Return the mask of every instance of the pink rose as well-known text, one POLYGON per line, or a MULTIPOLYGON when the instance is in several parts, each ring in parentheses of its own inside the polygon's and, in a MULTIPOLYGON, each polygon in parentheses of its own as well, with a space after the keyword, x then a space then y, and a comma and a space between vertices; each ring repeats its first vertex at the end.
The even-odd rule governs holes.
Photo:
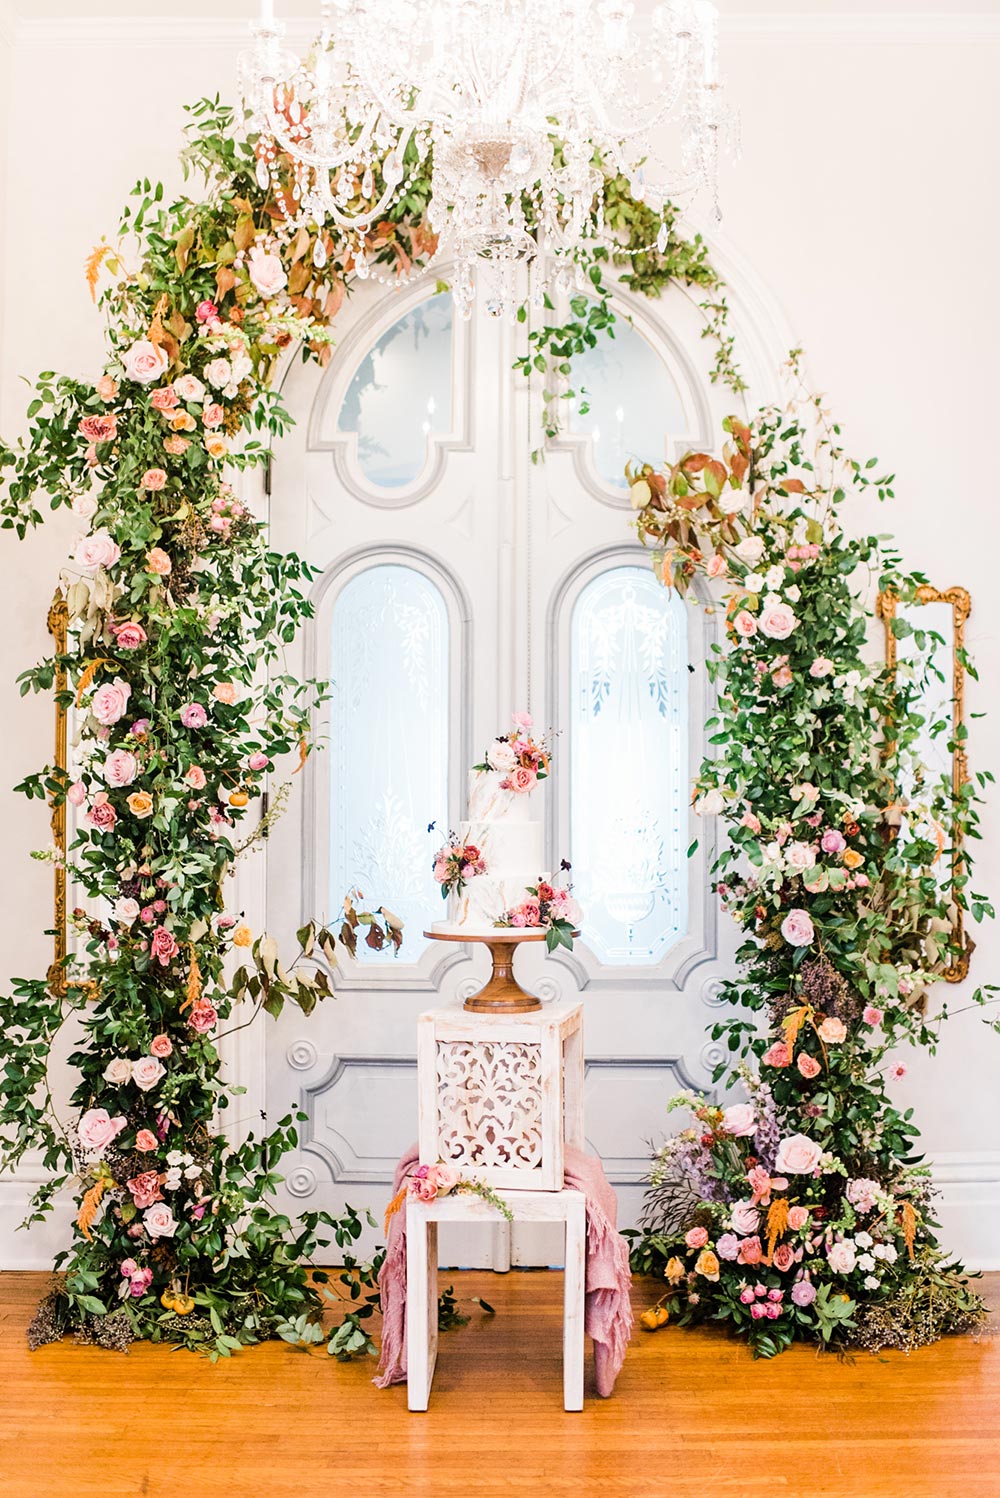
POLYGON ((882 1024, 884 1014, 883 1010, 875 1006, 870 1005, 865 1007, 862 1016, 864 1023, 872 1027, 876 1027, 882 1024))
POLYGON ((160 1179, 156 1170, 149 1170, 127 1181, 127 1186, 132 1196, 136 1206, 140 1209, 152 1206, 156 1202, 162 1200, 162 1193, 160 1189, 160 1179))
POLYGON ((86 798, 86 788, 83 782, 75 781, 68 789, 66 795, 66 799, 73 805, 77 807, 81 806, 86 798))
POLYGON ((708 576, 713 578, 721 576, 725 574, 727 570, 727 562, 723 555, 716 553, 710 559, 706 567, 706 572, 708 576))
POLYGON ((216 428, 223 423, 225 416, 225 411, 223 406, 215 401, 205 406, 203 414, 203 423, 206 428, 216 428))
POLYGON ((737 612, 733 620, 733 626, 737 634, 743 638, 748 638, 756 634, 758 626, 754 616, 744 609, 737 612))
POLYGON ((107 756, 103 763, 103 774, 107 784, 118 788, 130 785, 135 779, 139 771, 138 761, 133 753, 123 749, 116 749, 107 756))
POLYGON ((200 323, 210 322, 218 317, 218 308, 211 300, 205 299, 198 304, 195 310, 196 320, 200 323))
POLYGON ((829 854, 840 854, 846 847, 846 840, 839 830, 833 828, 829 828, 822 834, 821 845, 822 850, 829 854))
POLYGON ((159 1203, 148 1208, 143 1215, 143 1225, 152 1238, 167 1238, 173 1236, 177 1227, 177 1223, 169 1206, 165 1203, 159 1203))
POLYGON ((93 571, 99 568, 108 568, 115 565, 121 557, 120 548, 107 531, 102 528, 88 536, 81 537, 77 544, 74 554, 74 563, 83 569, 93 571))
POLYGON ((131 692, 130 684, 116 676, 111 683, 105 683, 95 692, 91 702, 91 711, 99 723, 105 726, 112 726, 124 715, 131 692))
POLYGON ((688 1248, 693 1250, 703 1248, 708 1242, 709 1235, 706 1229, 702 1226, 696 1226, 688 1231, 685 1235, 685 1242, 688 1248))
POLYGON ((841 1240, 832 1244, 827 1253, 827 1257, 830 1267, 835 1273, 848 1274, 854 1270, 856 1262, 856 1251, 853 1244, 845 1240, 841 1240))
POLYGON ((161 412, 167 412, 175 408, 179 403, 179 399, 172 385, 166 385, 153 391, 151 398, 151 404, 153 408, 161 412))
POLYGON ((811 944, 815 935, 813 923, 808 913, 804 909, 793 908, 786 916, 781 925, 781 933, 788 944, 797 947, 803 947, 811 944))
POLYGON ((89 520, 95 515, 98 507, 97 502, 91 494, 75 494, 71 502, 72 512, 82 519, 89 520))
POLYGON ((184 401, 190 403, 197 403, 203 399, 205 392, 205 386, 197 377, 189 373, 177 379, 174 383, 174 388, 179 397, 184 401))
POLYGON ((749 810, 743 814, 739 825, 747 827, 754 835, 758 835, 761 831, 761 824, 758 818, 753 812, 749 810))
POLYGON ((118 383, 110 376, 106 374, 97 379, 95 388, 99 396, 106 402, 113 400, 117 396, 118 390, 118 383))
POLYGON ((788 1224, 791 1229, 795 1231, 801 1230, 805 1226, 809 1219, 809 1210, 802 1206, 798 1205, 789 1208, 788 1215, 788 1224))
POLYGON ((833 662, 827 658, 821 656, 816 658, 809 667, 809 673, 811 677, 819 679, 823 678, 831 674, 834 668, 833 662))
POLYGON ((763 1166, 755 1165, 747 1172, 747 1178, 753 1194, 753 1205, 761 1202, 768 1204, 773 1183, 769 1173, 763 1166))
POLYGON ((155 1134, 150 1130, 146 1128, 142 1128, 137 1132, 135 1146, 138 1151, 147 1152, 157 1149, 158 1141, 155 1134))
POLYGON ((755 1265, 761 1262, 763 1255, 763 1249, 759 1236, 752 1236, 743 1239, 740 1243, 737 1262, 748 1265, 755 1265))
POLYGON ((198 703, 188 703, 181 709, 180 716, 182 724, 189 728, 201 728, 208 722, 208 715, 205 707, 198 703))
POLYGON ((724 1110, 722 1124, 723 1129, 726 1133, 735 1137, 748 1137, 754 1134, 756 1127, 756 1115, 753 1106, 749 1103, 744 1102, 731 1105, 724 1110))
POLYGON ((172 958, 178 953, 179 947, 172 933, 165 927, 159 926, 152 933, 150 948, 150 955, 163 966, 167 966, 172 958))
POLYGON ((140 384, 151 384, 158 380, 166 370, 168 363, 167 357, 163 349, 144 339, 136 342, 123 356, 123 363, 126 377, 140 384))
POLYGON ((512 716, 512 723, 514 727, 523 732, 527 732, 533 727, 534 723, 533 717, 530 713, 521 711, 522 712, 515 712, 512 716))
POLYGON ((508 777, 509 787, 513 792, 519 794, 530 793, 534 788, 537 782, 537 775, 535 771, 518 765, 510 773, 508 777))
POLYGON ((859 873, 854 876, 853 881, 854 886, 858 888, 867 888, 870 883, 869 877, 863 873, 859 873))
POLYGON ((800 841, 793 841, 788 846, 784 855, 787 865, 791 868, 802 872, 815 866, 816 853, 813 845, 800 841))
POLYGON ((459 1172, 451 1167, 440 1164, 431 1168, 429 1174, 434 1180, 438 1196, 448 1195, 459 1182, 459 1172))
POLYGON ((843 1042, 847 1036, 846 1026, 842 1020, 834 1016, 829 1016, 822 1021, 819 1027, 819 1035, 826 1044, 837 1044, 843 1042))
POLYGON ((117 820, 117 812, 109 800, 106 792, 100 792, 95 796, 86 818, 92 827, 103 832, 112 830, 117 820))
POLYGON ((195 789, 203 789, 207 782, 205 773, 201 767, 197 765, 192 765, 185 774, 184 778, 187 784, 195 789))
POLYGON ((791 1062, 791 1054, 787 1043, 783 1041, 775 1041, 762 1056, 762 1063, 780 1069, 787 1067, 791 1062))
POLYGON ((151 491, 158 491, 163 489, 167 481, 167 474, 162 468, 150 468, 144 474, 141 481, 140 488, 151 491))
POLYGON ((148 552, 146 560, 147 570, 159 576, 168 576, 172 569, 172 563, 170 557, 162 548, 154 547, 148 552))
POLYGON ((758 621, 761 632, 770 638, 782 640, 788 638, 797 625, 797 620, 792 609, 787 604, 779 603, 765 607, 758 621))
MULTIPOLYGON (((753 1319, 765 1319, 767 1315, 767 1306, 758 1302, 753 1302, 750 1307, 750 1314, 753 1319)), ((757 1262, 756 1260, 746 1262, 757 1262)))
POLYGON ((266 754, 259 751, 250 756, 248 763, 250 769, 256 772, 262 771, 267 768, 269 760, 266 754))
POLYGON ((778 1245, 774 1250, 772 1257, 772 1263, 774 1268, 781 1272, 787 1272, 793 1265, 795 1261, 795 1253, 793 1247, 788 1243, 778 1245))
POLYGON ((80 1118, 77 1127, 78 1138, 82 1148, 88 1151, 105 1149, 126 1126, 128 1120, 123 1116, 110 1117, 106 1109, 100 1108, 88 1109, 80 1118))
POLYGON ((146 738, 150 725, 149 719, 140 719, 133 722, 129 731, 132 736, 138 739, 146 738))
POLYGON ((149 1268, 138 1269, 131 1277, 129 1291, 131 1298, 138 1299, 145 1294, 153 1280, 153 1271, 149 1268))
POLYGON ((716 1253, 720 1260, 732 1262, 737 1259, 739 1248, 739 1241, 734 1233, 724 1233, 719 1238, 716 1244, 716 1253))
POLYGON ((124 650, 132 650, 137 649, 147 642, 147 635, 142 625, 133 621, 126 621, 115 626, 115 640, 118 647, 124 650))
POLYGON ((117 433, 117 416, 115 412, 84 416, 79 423, 79 429, 82 435, 91 443, 99 443, 113 440, 117 433))
POLYGON ((166 1034, 158 1034, 150 1043, 149 1050, 151 1055, 162 1058, 171 1056, 173 1049, 172 1042, 166 1034))
POLYGON ((188 1017, 188 1023, 198 1034, 204 1034, 213 1029, 218 1020, 218 1013, 214 1006, 207 1002, 199 1001, 192 1009, 188 1017))
POLYGON ((128 1278, 137 1272, 139 1266, 134 1259, 128 1258, 121 1263, 120 1268, 121 1275, 128 1278))
POLYGON ((793 673, 788 665, 783 665, 772 673, 772 679, 775 686, 781 688, 791 685, 793 681, 793 673))
POLYGON ((417 1200, 425 1203, 434 1201, 437 1195, 437 1185, 435 1179, 428 1173, 424 1176, 415 1175, 409 1180, 408 1194, 417 1200))
POLYGON ((801 1133, 785 1137, 780 1141, 776 1159, 776 1170, 793 1174, 812 1174, 818 1166, 822 1153, 821 1146, 801 1133))
POLYGON ((277 295, 287 284, 287 278, 281 260, 277 255, 266 252, 261 246, 254 246, 247 259, 247 269, 251 282, 263 298, 270 299, 277 295))
POLYGON ((166 1074, 166 1070, 156 1057, 147 1055, 139 1058, 132 1062, 132 1080, 139 1089, 145 1092, 150 1091, 166 1074))
POLYGON ((749 1201, 741 1201, 734 1204, 730 1213, 732 1229, 742 1237, 756 1233, 759 1225, 760 1215, 756 1207, 749 1201))
POLYGON ((801 1075, 806 1079, 813 1079, 820 1074, 822 1068, 818 1062, 812 1056, 805 1052, 801 1052, 797 1061, 797 1068, 801 1075))

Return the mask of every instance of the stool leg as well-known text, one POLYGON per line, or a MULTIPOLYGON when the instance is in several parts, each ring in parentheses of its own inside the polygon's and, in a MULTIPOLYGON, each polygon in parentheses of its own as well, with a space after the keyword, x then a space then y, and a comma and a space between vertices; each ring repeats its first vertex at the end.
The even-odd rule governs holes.
POLYGON ((567 1204, 565 1254, 563 1351, 564 1409, 568 1411, 583 1410, 586 1228, 585 1202, 581 1200, 567 1204))
POLYGON ((429 1220, 417 1204, 407 1204, 407 1282, 406 1315, 407 1375, 408 1408, 412 1411, 423 1411, 427 1409, 437 1350, 437 1224, 429 1220))

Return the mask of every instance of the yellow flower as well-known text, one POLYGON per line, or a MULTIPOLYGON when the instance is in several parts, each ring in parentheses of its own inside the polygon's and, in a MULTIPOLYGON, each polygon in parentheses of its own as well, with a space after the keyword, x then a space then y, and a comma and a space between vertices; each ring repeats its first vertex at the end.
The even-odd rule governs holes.
POLYGON ((711 1281, 718 1281, 720 1276, 720 1268, 718 1259, 713 1251, 705 1247, 700 1253, 695 1265, 695 1272, 711 1281))
POLYGON ((665 1269, 665 1276, 671 1283, 675 1283, 684 1278, 686 1271, 685 1265, 681 1258, 674 1256, 669 1259, 665 1269))
POLYGON ((153 797, 146 791, 137 791, 127 796, 127 805, 134 816, 139 819, 145 819, 152 815, 154 806, 153 797))
POLYGON ((849 869, 857 869, 864 861, 863 855, 853 849, 847 849, 842 856, 842 864, 849 869))
POLYGON ((232 937, 233 945, 240 947, 250 947, 252 940, 252 934, 249 926, 243 924, 234 929, 232 937))

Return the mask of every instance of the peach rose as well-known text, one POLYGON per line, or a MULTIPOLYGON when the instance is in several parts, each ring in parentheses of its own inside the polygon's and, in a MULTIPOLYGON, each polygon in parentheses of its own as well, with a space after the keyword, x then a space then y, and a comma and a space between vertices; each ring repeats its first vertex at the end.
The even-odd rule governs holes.
POLYGON ((698 1256, 694 1267, 696 1273, 710 1281, 715 1282, 719 1280, 720 1274, 719 1261, 715 1253, 705 1247, 698 1256))
POLYGON ((232 682, 218 682, 212 689, 214 698, 219 702, 225 705, 234 705, 238 699, 238 689, 236 684, 232 682))
POLYGON ((147 642, 147 635, 142 625, 134 621, 126 621, 114 626, 115 640, 120 649, 127 650, 137 649, 147 642))
POLYGON ((535 771, 522 766, 517 766, 510 773, 508 778, 511 790, 518 794, 530 793, 534 788, 537 782, 537 775, 535 771))
POLYGON ((847 1028, 842 1020, 834 1016, 827 1016, 819 1026, 819 1034, 823 1041, 829 1044, 837 1044, 843 1042, 847 1036, 847 1028))
POLYGON ((716 553, 710 559, 706 566, 707 575, 714 578, 724 575, 727 570, 727 563, 725 557, 720 554, 716 553))
POLYGON ((845 867, 849 869, 857 869, 864 861, 863 855, 856 850, 848 848, 842 855, 842 862, 845 867))
POLYGON ((795 1251, 790 1244, 785 1243, 777 1246, 774 1250, 772 1257, 772 1263, 774 1268, 781 1272, 786 1272, 791 1269, 795 1261, 795 1251))
POLYGON ((154 804, 152 795, 144 790, 131 793, 127 798, 127 804, 130 811, 137 819, 145 819, 151 816, 153 812, 154 804))
POLYGON ((208 455, 217 459, 223 457, 229 453, 229 445, 226 438, 219 435, 206 437, 205 446, 208 455))
POLYGON ((176 456, 182 455, 190 445, 189 439, 175 435, 164 440, 164 449, 169 455, 176 456))
POLYGON ((821 1066, 812 1056, 805 1052, 801 1052, 797 1061, 797 1068, 800 1074, 806 1079, 810 1080, 815 1078, 821 1072, 821 1066))
POLYGON ((96 383, 95 389, 103 401, 109 402, 115 399, 118 393, 118 382, 108 375, 103 375, 96 383))
POLYGON ((158 1145, 158 1141, 156 1135, 150 1130, 146 1128, 142 1128, 137 1132, 135 1144, 136 1149, 143 1152, 148 1152, 156 1149, 158 1145))
POLYGON ((781 1069, 789 1066, 791 1062, 791 1054, 787 1043, 783 1041, 775 1041, 765 1052, 762 1057, 763 1064, 771 1066, 777 1069, 781 1069))
POLYGON ((234 929, 232 935, 232 941, 234 946, 239 947, 250 947, 252 940, 252 936, 251 929, 246 924, 241 924, 234 929))
POLYGON ((743 638, 749 638, 757 633, 757 623, 752 614, 745 609, 737 612, 733 620, 733 626, 737 634, 743 638))
POLYGON ((780 1141, 776 1159, 776 1168, 779 1172, 793 1174, 812 1174, 818 1166, 822 1153, 821 1146, 801 1133, 785 1137, 780 1141))
POLYGON ((437 1190, 437 1194, 441 1196, 449 1194, 457 1184, 460 1178, 458 1171, 445 1165, 440 1164, 432 1168, 437 1190))
POLYGON ((740 1244, 737 1262, 748 1265, 755 1265, 761 1262, 763 1255, 763 1249, 759 1236, 754 1235, 743 1239, 740 1244))
POLYGON ((106 414, 97 414, 83 417, 79 423, 79 430, 89 443, 101 443, 113 440, 117 433, 117 415, 114 411, 106 414))
POLYGON ((167 385, 153 391, 151 398, 151 404, 154 409, 164 413, 173 410, 179 404, 179 399, 172 385, 167 385))
POLYGON ((162 549, 154 546, 147 555, 146 562, 147 570, 159 576, 168 576, 172 569, 172 563, 168 554, 162 549))
POLYGON ((195 789, 203 789, 207 782, 205 773, 201 767, 197 765, 191 765, 184 777, 187 784, 195 789))
POLYGON ((225 411, 223 406, 215 401, 205 406, 202 419, 206 428, 216 428, 223 423, 225 416, 225 411))
POLYGON ((798 1205, 789 1208, 788 1215, 788 1224, 791 1229, 795 1231, 800 1231, 805 1226, 809 1219, 809 1210, 802 1206, 798 1205))
POLYGON ((150 468, 144 474, 141 481, 140 487, 149 491, 160 491, 165 487, 167 480, 167 473, 162 468, 150 468))
POLYGON ((140 384, 151 384, 158 380, 168 367, 168 360, 164 350, 148 340, 143 339, 136 342, 123 356, 123 364, 126 377, 140 384))
POLYGON ((685 1235, 685 1243, 689 1249, 702 1249, 708 1242, 708 1232, 704 1226, 697 1226, 687 1231, 685 1235))
POLYGON ((174 412, 170 419, 170 426, 175 433, 191 432, 195 430, 197 425, 196 420, 185 410, 174 412))
POLYGON ((171 1056, 173 1048, 172 1043, 166 1034, 159 1034, 151 1041, 149 1049, 151 1055, 161 1058, 171 1056))

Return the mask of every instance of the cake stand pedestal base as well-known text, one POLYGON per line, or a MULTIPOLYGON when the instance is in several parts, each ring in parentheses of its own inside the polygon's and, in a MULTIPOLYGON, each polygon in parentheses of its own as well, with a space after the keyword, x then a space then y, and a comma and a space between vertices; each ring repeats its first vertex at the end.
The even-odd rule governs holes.
POLYGON ((486 946, 491 956, 492 972, 484 988, 466 1000, 463 1007, 470 1012, 493 1014, 513 1014, 537 1011, 543 1007, 541 1001, 523 989, 514 975, 513 966, 515 948, 522 943, 544 941, 547 933, 543 930, 528 931, 511 928, 500 928, 482 935, 459 931, 425 930, 424 935, 429 939, 454 942, 473 943, 486 946))

